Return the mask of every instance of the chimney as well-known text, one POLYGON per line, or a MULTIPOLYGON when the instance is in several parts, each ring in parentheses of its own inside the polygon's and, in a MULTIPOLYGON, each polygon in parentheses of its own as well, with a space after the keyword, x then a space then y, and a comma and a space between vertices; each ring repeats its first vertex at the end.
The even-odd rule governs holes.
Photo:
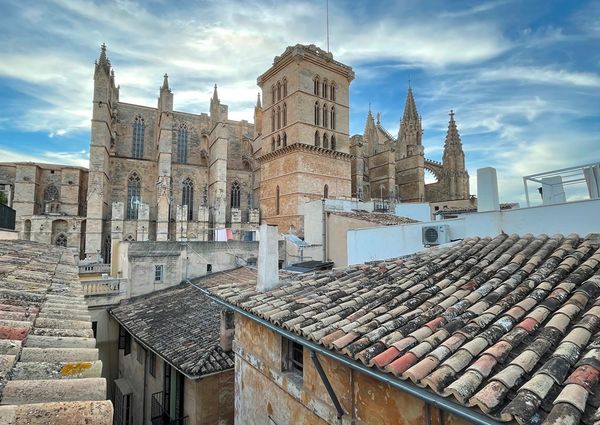
POLYGON ((477 193, 478 203, 477 212, 500 211, 497 177, 496 169, 492 167, 485 167, 477 170, 477 193))
POLYGON ((258 269, 257 292, 264 292, 274 289, 279 285, 278 262, 278 227, 266 224, 260 224, 260 230, 258 264, 258 269))
POLYGON ((226 352, 232 351, 232 346, 234 335, 235 326, 234 321, 234 315, 232 310, 222 309, 220 315, 220 347, 226 352))

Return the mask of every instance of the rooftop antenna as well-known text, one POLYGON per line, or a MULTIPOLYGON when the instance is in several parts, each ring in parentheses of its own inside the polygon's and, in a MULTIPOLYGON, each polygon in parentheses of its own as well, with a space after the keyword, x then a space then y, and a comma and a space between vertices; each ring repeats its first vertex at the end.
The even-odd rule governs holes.
POLYGON ((329 0, 326 0, 326 27, 327 47, 327 52, 330 53, 329 31, 329 7, 328 9, 329 0))

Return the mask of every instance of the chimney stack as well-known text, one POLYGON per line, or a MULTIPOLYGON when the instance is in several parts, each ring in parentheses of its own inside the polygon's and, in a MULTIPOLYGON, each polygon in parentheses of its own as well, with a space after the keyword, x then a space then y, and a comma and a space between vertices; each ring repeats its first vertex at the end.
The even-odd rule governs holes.
POLYGON ((257 292, 265 292, 274 289, 279 286, 278 262, 279 258, 278 253, 278 227, 266 224, 261 224, 259 232, 260 237, 259 242, 258 269, 257 292))
POLYGON ((220 317, 220 347, 226 352, 231 351, 234 335, 235 326, 234 325, 234 316, 233 311, 226 309, 221 310, 220 317))
POLYGON ((477 191, 478 203, 477 212, 500 211, 497 177, 496 169, 492 167, 485 167, 477 170, 477 191))

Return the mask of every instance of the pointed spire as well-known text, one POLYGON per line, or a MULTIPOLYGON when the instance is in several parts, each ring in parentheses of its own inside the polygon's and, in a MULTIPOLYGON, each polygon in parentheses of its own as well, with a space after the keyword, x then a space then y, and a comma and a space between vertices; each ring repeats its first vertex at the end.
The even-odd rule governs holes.
POLYGON ((378 112, 377 115, 377 125, 380 125, 380 112, 378 112))
POLYGON ((256 108, 260 108, 262 107, 261 102, 261 96, 260 91, 257 95, 257 99, 256 108))
POLYGON ((218 102, 219 101, 218 97, 217 88, 217 84, 215 84, 214 87, 213 95, 212 100, 216 102, 218 102))
POLYGON ((419 116, 417 110, 416 105, 413 94, 412 89, 409 84, 405 105, 402 121, 407 122, 411 121, 415 122, 419 122, 419 116))
POLYGON ((162 90, 168 90, 170 91, 168 79, 168 75, 166 72, 164 75, 163 83, 161 89, 162 90))
POLYGON ((453 111, 454 110, 450 110, 450 118, 448 126, 448 129, 445 141, 445 146, 452 145, 460 145, 461 141, 456 124, 454 117, 455 115, 453 111))

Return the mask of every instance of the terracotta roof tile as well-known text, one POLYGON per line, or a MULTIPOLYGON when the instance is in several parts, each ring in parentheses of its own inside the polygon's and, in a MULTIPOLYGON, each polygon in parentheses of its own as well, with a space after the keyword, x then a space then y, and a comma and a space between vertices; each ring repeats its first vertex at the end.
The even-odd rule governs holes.
POLYGON ((494 238, 469 238, 452 247, 424 251, 413 256, 351 267, 341 271, 320 272, 296 276, 283 281, 275 297, 273 293, 257 294, 252 286, 244 287, 233 283, 211 288, 213 294, 254 314, 261 315, 264 304, 291 312, 283 325, 302 336, 364 363, 391 373, 397 379, 406 379, 465 405, 476 406, 497 420, 537 423, 564 415, 565 419, 579 421, 582 415, 591 418, 600 404, 600 397, 590 396, 591 392, 599 393, 596 372, 600 370, 600 344, 595 345, 596 334, 600 328, 600 252, 597 234, 582 238, 576 235, 531 236, 501 235, 494 238), (288 306, 302 303, 302 311, 288 306), (286 301, 282 304, 274 304, 276 299, 286 301), (585 390, 586 396, 572 385, 585 390))

